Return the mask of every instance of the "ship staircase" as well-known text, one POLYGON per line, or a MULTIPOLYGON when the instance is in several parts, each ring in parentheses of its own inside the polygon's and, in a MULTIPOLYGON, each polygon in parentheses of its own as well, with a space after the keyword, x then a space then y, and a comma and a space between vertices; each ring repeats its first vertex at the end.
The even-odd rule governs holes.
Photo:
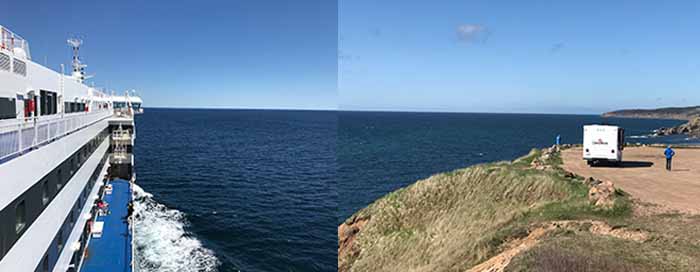
POLYGON ((113 178, 118 178, 130 181, 136 180, 135 179, 133 168, 134 162, 133 149, 135 136, 133 115, 115 115, 115 117, 110 119, 109 123, 110 143, 110 153, 109 158, 110 162, 109 175, 113 178))

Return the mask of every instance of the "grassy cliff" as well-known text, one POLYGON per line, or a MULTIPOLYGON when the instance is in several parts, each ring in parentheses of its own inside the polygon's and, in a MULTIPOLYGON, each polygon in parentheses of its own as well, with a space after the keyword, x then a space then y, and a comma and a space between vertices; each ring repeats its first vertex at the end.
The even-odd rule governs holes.
MULTIPOLYGON (((479 165, 435 175, 387 195, 356 213, 338 228, 339 242, 338 271, 463 271, 497 267, 497 271, 557 271, 547 269, 562 265, 569 268, 580 266, 594 269, 577 271, 595 271, 605 267, 623 271, 642 271, 649 268, 660 270, 671 264, 676 264, 671 271, 688 271, 700 264, 700 231, 692 233, 694 238, 683 240, 682 246, 659 246, 673 243, 655 237, 650 228, 642 228, 643 220, 634 214, 634 205, 623 192, 615 190, 612 205, 595 206, 589 198, 589 187, 583 178, 569 174, 559 168, 561 160, 556 152, 542 156, 542 150, 533 150, 530 154, 513 162, 499 162, 479 165), (626 257, 601 260, 599 264, 587 265, 596 256, 607 252, 626 257), (549 263, 542 263, 542 257, 560 248, 567 249, 549 263), (640 252, 652 248, 660 248, 672 253, 652 255, 660 258, 652 258, 640 252)), ((700 220, 679 216, 676 220, 700 220)), ((650 225, 658 219, 652 218, 645 225, 650 225)), ((684 229, 678 232, 688 234, 689 230, 684 229)))

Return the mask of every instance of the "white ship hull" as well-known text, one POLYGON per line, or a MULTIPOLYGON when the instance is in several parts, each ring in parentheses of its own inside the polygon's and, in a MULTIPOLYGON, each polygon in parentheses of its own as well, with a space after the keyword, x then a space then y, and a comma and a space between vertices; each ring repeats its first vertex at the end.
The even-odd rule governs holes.
MULTIPOLYGON (((74 72, 71 77, 52 70, 31 61, 27 42, 0 26, 0 144, 0 229, 0 271, 78 271, 84 261, 86 249, 92 236, 90 226, 100 218, 95 215, 95 200, 101 197, 108 176, 113 142, 110 137, 119 124, 130 127, 127 134, 129 141, 121 144, 128 146, 130 153, 133 146, 133 114, 131 101, 137 101, 140 110, 140 98, 126 96, 126 110, 131 113, 115 119, 115 111, 125 111, 114 107, 114 101, 119 98, 85 85, 80 62, 74 57, 74 72)), ((119 167, 132 167, 133 160, 119 167)), ((127 264, 125 268, 131 269, 133 264, 127 264)))

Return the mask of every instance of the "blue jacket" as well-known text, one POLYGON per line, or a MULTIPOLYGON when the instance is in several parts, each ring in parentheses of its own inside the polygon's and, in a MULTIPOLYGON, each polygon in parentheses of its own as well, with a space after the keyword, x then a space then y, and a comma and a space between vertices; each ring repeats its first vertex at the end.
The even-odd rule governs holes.
POLYGON ((675 152, 670 148, 666 148, 664 153, 667 159, 671 159, 675 154, 675 152))

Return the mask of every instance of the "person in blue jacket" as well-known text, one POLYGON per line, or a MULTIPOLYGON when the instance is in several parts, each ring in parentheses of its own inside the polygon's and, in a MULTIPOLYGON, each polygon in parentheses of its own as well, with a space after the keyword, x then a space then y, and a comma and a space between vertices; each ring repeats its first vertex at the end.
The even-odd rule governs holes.
POLYGON ((672 159, 675 154, 674 150, 672 149, 670 145, 668 145, 664 152, 666 159, 666 170, 671 171, 672 163, 672 159))
POLYGON ((555 143, 558 147, 561 143, 561 135, 557 135, 555 139, 555 143))

